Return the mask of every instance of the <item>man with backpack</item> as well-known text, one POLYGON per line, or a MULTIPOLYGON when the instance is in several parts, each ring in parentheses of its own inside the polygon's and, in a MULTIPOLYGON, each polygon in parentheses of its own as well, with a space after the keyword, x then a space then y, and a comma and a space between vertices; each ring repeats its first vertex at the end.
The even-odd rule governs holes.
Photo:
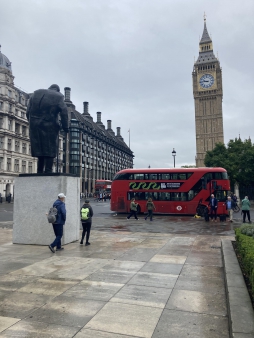
POLYGON ((90 245, 89 241, 91 226, 92 224, 93 210, 89 203, 89 200, 86 199, 85 202, 80 211, 81 216, 81 220, 83 229, 82 236, 80 243, 81 244, 83 244, 84 238, 86 234, 86 242, 85 246, 90 245))
POLYGON ((56 251, 60 251, 65 249, 61 247, 61 239, 63 235, 63 225, 65 224, 66 218, 66 210, 64 201, 66 197, 63 193, 59 193, 61 194, 58 194, 58 199, 54 202, 53 206, 54 207, 50 209, 48 216, 47 214, 49 224, 50 223, 52 223, 54 231, 56 237, 54 241, 49 245, 49 249, 54 253, 55 253, 55 249, 54 249, 56 246, 56 251))

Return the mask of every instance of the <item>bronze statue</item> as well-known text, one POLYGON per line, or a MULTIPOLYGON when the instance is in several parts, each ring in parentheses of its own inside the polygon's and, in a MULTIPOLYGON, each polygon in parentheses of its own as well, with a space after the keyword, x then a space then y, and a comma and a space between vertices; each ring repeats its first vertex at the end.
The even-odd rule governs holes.
POLYGON ((37 90, 31 95, 28 106, 26 115, 29 122, 29 128, 31 147, 31 155, 34 157, 38 157, 38 166, 37 173, 52 173, 53 161, 57 154, 58 150, 58 135, 61 128, 66 132, 68 132, 68 114, 67 107, 64 101, 64 96, 60 93, 60 89, 58 85, 54 84, 47 89, 41 89, 37 90), (60 121, 59 118, 59 113, 60 115, 60 121))

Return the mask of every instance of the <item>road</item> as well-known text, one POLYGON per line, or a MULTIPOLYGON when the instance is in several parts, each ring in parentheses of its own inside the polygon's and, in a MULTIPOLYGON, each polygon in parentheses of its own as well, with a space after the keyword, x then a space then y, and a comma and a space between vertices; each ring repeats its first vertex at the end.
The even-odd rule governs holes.
MULTIPOLYGON (((144 221, 144 216, 140 214, 140 220, 135 222, 135 219, 126 220, 126 214, 117 214, 111 211, 109 202, 99 202, 92 200, 90 203, 94 211, 93 224, 93 228, 103 231, 105 230, 120 231, 131 231, 150 232, 179 233, 200 234, 200 233, 217 235, 226 235, 233 234, 234 227, 238 227, 241 225, 242 217, 240 212, 234 214, 234 220, 233 224, 228 222, 220 223, 211 222, 207 223, 202 219, 195 219, 190 216, 183 216, 155 215, 154 222, 144 221)), ((12 228, 13 224, 13 203, 5 203, 0 204, 0 228, 12 228)), ((251 219, 254 220, 254 210, 251 210, 251 219)), ((81 206, 85 201, 81 200, 81 206)))

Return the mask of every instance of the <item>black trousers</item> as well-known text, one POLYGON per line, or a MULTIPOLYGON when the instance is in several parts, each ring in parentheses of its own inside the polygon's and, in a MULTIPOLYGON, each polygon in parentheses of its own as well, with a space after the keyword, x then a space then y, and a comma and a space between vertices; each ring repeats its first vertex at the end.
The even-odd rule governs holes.
POLYGON ((127 217, 128 219, 132 216, 134 215, 135 219, 139 219, 137 217, 137 211, 133 210, 130 210, 130 213, 127 217))
POLYGON ((61 239, 63 235, 63 224, 53 224, 53 227, 56 238, 55 239, 51 244, 52 248, 57 247, 58 249, 61 248, 61 239))
POLYGON ((211 212, 210 210, 211 219, 213 219, 213 215, 216 221, 217 218, 217 208, 213 206, 211 206, 211 212))
POLYGON ((147 216, 148 218, 149 216, 151 221, 153 217, 153 210, 148 210, 148 215, 144 218, 147 219, 147 216))
POLYGON ((45 173, 52 173, 53 163, 54 158, 52 157, 44 157, 40 156, 42 157, 38 157, 38 164, 37 173, 43 173, 44 171, 44 166, 45 168, 45 173))
POLYGON ((82 241, 84 240, 85 234, 86 236, 86 244, 89 240, 91 227, 91 222, 86 222, 88 223, 82 222, 83 231, 82 234, 82 241))
POLYGON ((249 210, 242 210, 243 216, 243 222, 245 222, 246 218, 246 214, 248 218, 249 223, 250 221, 250 214, 249 210))

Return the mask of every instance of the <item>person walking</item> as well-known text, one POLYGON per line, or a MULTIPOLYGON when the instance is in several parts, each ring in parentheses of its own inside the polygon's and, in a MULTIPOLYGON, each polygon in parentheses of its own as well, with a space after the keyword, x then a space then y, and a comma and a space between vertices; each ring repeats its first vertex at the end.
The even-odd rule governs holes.
POLYGON ((150 217, 150 221, 153 221, 153 210, 156 210, 155 206, 152 200, 152 198, 148 198, 148 200, 146 204, 146 209, 147 207, 148 214, 145 218, 146 221, 147 217, 150 217))
POLYGON ((49 245, 49 249, 54 253, 55 253, 55 248, 56 246, 56 251, 60 251, 64 249, 61 245, 61 239, 63 235, 63 225, 65 224, 66 218, 66 211, 65 204, 64 202, 66 197, 63 193, 59 193, 58 195, 58 199, 54 202, 53 207, 57 209, 57 211, 56 222, 51 225, 53 225, 53 229, 56 237, 54 241, 49 245))
POLYGON ((91 226, 92 224, 93 210, 90 204, 88 199, 86 199, 80 211, 81 217, 82 226, 83 230, 81 239, 80 244, 82 245, 86 234, 86 246, 90 245, 89 241, 91 226))
POLYGON ((246 197, 242 200, 242 207, 243 219, 243 223, 245 223, 246 219, 246 215, 247 215, 249 223, 251 223, 250 218, 250 200, 249 202, 248 196, 244 196, 246 197))
POLYGON ((211 208, 210 210, 211 220, 213 223, 213 218, 215 218, 215 222, 217 222, 217 212, 218 202, 217 200, 214 196, 214 194, 211 194, 211 196, 210 201, 208 206, 212 207, 211 208))
POLYGON ((135 219, 138 220, 137 215, 137 208, 138 204, 136 203, 135 202, 135 198, 133 198, 131 199, 130 208, 130 213, 127 217, 127 219, 131 219, 129 218, 132 217, 134 214, 135 219))
POLYGON ((226 209, 227 210, 228 210, 229 217, 229 221, 232 222, 233 222, 233 210, 235 206, 235 202, 232 200, 230 196, 228 196, 226 203, 225 201, 226 209))

